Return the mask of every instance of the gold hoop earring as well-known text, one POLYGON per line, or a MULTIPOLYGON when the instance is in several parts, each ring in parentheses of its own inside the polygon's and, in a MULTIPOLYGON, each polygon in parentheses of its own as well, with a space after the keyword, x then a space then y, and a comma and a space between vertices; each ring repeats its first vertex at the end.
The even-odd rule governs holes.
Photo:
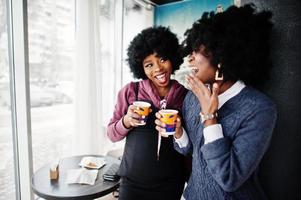
POLYGON ((218 70, 217 68, 215 75, 215 80, 218 81, 222 81, 224 78, 222 73, 220 71, 221 65, 219 62, 218 66, 218 70))

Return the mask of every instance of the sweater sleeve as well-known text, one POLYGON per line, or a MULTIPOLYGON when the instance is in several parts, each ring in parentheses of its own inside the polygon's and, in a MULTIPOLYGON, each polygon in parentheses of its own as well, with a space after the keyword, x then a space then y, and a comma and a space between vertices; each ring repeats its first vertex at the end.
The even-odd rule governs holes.
POLYGON ((274 105, 265 106, 261 105, 256 108, 252 108, 253 110, 251 114, 243 121, 234 137, 230 141, 229 137, 220 138, 210 143, 204 145, 199 149, 202 153, 203 157, 206 161, 209 171, 218 184, 227 192, 232 192, 238 189, 251 175, 255 171, 268 147, 272 134, 273 129, 275 125, 276 117, 277 113, 274 105), (265 107, 265 109, 261 108, 265 107))
POLYGON ((184 155, 189 155, 192 151, 192 146, 190 141, 186 132, 184 133, 183 132, 183 136, 185 134, 185 137, 187 137, 187 144, 184 146, 179 145, 182 143, 177 142, 175 138, 174 139, 174 146, 175 150, 184 155))
POLYGON ((130 130, 126 128, 123 124, 122 119, 123 117, 127 112, 129 104, 134 101, 135 97, 134 88, 133 84, 129 83, 120 90, 117 97, 117 102, 115 105, 113 116, 110 121, 107 127, 107 135, 112 142, 116 142, 121 140, 126 137, 126 136, 130 130))

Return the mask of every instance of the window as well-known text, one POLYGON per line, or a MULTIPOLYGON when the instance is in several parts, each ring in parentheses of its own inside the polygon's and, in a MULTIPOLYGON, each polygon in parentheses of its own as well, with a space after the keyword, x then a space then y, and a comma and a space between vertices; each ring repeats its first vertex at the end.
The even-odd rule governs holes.
POLYGON ((28 46, 30 94, 32 141, 32 145, 33 173, 44 165, 62 157, 68 156, 72 154, 72 137, 74 133, 74 65, 75 39, 75 0, 63 0, 57 1, 47 0, 43 1, 37 0, 30 0, 27 5, 28 19, 28 46))
POLYGON ((43 1, 37 0, 30 0, 28 3, 28 28, 30 85, 30 94, 32 133, 33 171, 35 171, 45 164, 52 162, 61 157, 71 155, 71 144, 74 131, 74 63, 75 41, 75 0, 62 0, 58 1, 48 0, 43 1))
POLYGON ((8 42, 7 25, 6 0, 0 0, 0 156, 0 200, 12 199, 13 200, 15 199, 15 186, 14 165, 13 148, 12 127, 11 120, 10 97, 9 67, 8 60, 8 42))
POLYGON ((111 38, 117 36, 115 31, 121 26, 121 22, 116 21, 116 19, 120 13, 116 13, 116 7, 120 5, 122 1, 106 1, 99 1, 100 6, 99 15, 98 28, 99 26, 100 58, 100 66, 101 97, 101 101, 106 103, 102 103, 101 108, 103 112, 103 118, 102 126, 106 126, 112 114, 112 110, 114 106, 114 100, 116 92, 114 83, 117 75, 115 66, 116 64, 115 56, 121 46, 120 43, 118 46, 116 39, 111 38))
POLYGON ((140 4, 135 1, 129 0, 125 0, 124 8, 123 27, 123 57, 122 78, 122 83, 123 85, 133 80, 133 77, 128 66, 125 59, 127 58, 127 49, 131 40, 143 29, 152 26, 154 23, 154 9, 151 5, 146 3, 144 4, 140 4))

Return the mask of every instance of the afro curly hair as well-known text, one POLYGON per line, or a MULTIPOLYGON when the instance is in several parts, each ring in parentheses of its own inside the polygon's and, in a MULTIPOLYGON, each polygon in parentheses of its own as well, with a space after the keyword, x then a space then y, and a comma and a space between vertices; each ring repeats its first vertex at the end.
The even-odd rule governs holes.
POLYGON ((181 47, 178 40, 177 36, 173 33, 166 27, 159 26, 157 27, 151 27, 143 30, 137 35, 134 38, 131 42, 127 50, 127 57, 128 55, 127 61, 129 65, 130 69, 133 74, 134 78, 141 79, 148 79, 144 71, 143 64, 143 60, 148 56, 154 53, 163 58, 171 61, 172 65, 172 73, 178 69, 183 60, 181 56, 181 47))
POLYGON ((231 6, 223 12, 219 13, 209 12, 211 13, 205 12, 200 19, 195 22, 192 27, 185 32, 185 38, 182 44, 183 52, 183 56, 190 54, 194 51, 197 52, 204 47, 204 52, 200 52, 208 56, 212 65, 217 68, 218 63, 221 63, 221 72, 223 73, 225 81, 229 80, 233 81, 240 80, 244 81, 248 85, 255 87, 261 87, 268 78, 269 72, 272 66, 270 56, 270 36, 273 25, 271 21, 272 13, 268 11, 255 12, 256 8, 253 4, 248 4, 241 7, 231 6))

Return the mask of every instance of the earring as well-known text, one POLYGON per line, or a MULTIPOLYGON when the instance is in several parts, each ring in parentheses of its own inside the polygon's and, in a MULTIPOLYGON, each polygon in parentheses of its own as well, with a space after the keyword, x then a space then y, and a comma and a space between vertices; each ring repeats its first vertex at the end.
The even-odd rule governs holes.
POLYGON ((215 76, 215 80, 218 81, 222 81, 224 79, 223 74, 220 72, 221 66, 220 62, 218 65, 218 69, 216 71, 215 76))

